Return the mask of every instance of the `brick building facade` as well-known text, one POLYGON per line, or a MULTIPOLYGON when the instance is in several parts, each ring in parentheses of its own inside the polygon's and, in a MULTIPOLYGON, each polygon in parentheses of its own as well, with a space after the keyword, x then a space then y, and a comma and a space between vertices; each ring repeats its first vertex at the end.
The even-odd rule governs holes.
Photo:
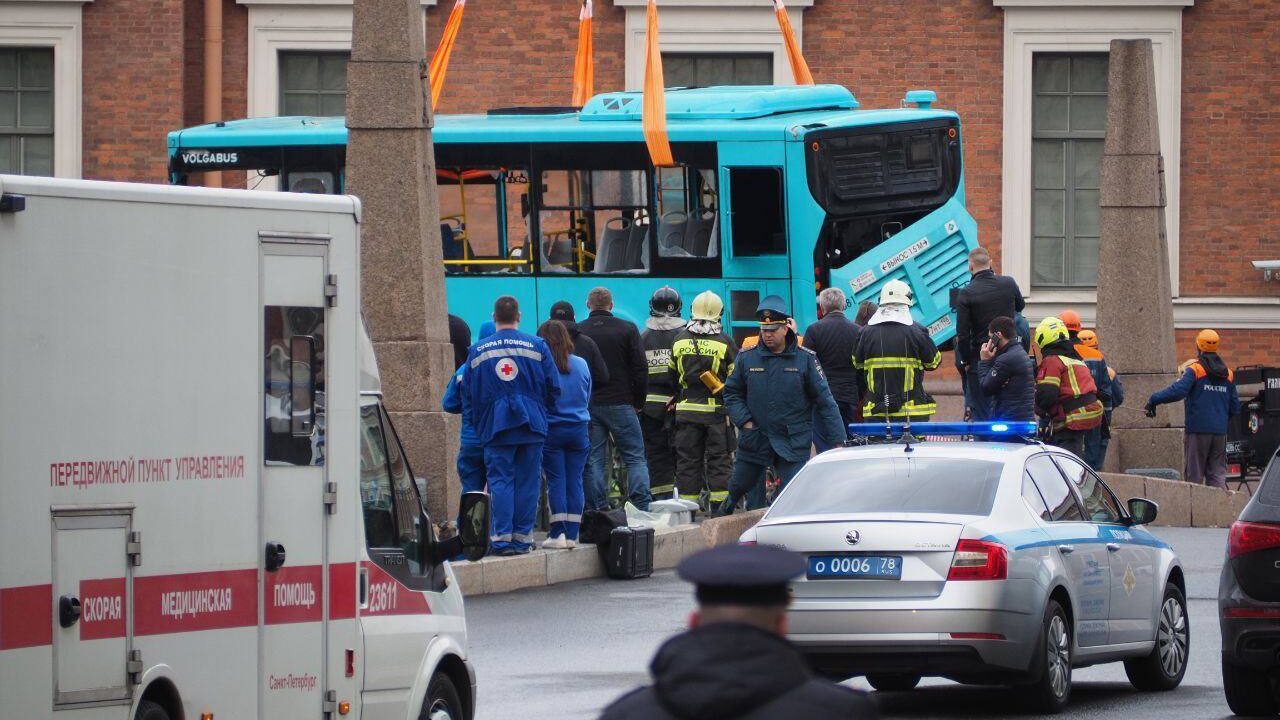
MULTIPOLYGON (((1280 282, 1267 282, 1249 261, 1280 258, 1280 244, 1269 221, 1280 216, 1280 111, 1280 83, 1271 60, 1280 52, 1280 3, 1231 0, 918 0, 797 0, 788 7, 816 81, 848 86, 865 107, 896 106, 907 88, 934 88, 942 106, 957 109, 964 123, 967 199, 984 243, 1028 294, 1033 318, 1071 306, 1093 317, 1088 260, 1042 263, 1046 250, 1077 241, 1041 237, 1033 206, 1055 208, 1062 191, 1040 189, 1041 149, 1075 142, 1073 133, 1040 135, 1040 103, 1066 102, 1041 94, 1040 64, 1045 58, 1096 57, 1112 38, 1149 37, 1153 40, 1170 206, 1168 219, 1179 353, 1191 354, 1193 329, 1211 325, 1223 332, 1225 354, 1236 364, 1273 362, 1280 345, 1280 282), (1076 282, 1036 284, 1044 268, 1066 274, 1074 261, 1076 282)), ((350 0, 0 0, 0 100, 4 100, 4 52, 51 50, 52 171, 59 176, 164 182, 166 132, 203 121, 205 2, 222 2, 222 115, 227 118, 278 114, 282 95, 281 53, 345 52, 350 44, 350 0)), ((578 9, 575 0, 474 1, 468 6, 449 70, 441 112, 481 111, 495 105, 568 104, 578 9)), ((663 52, 765 57, 774 82, 791 82, 769 0, 665 0, 661 3, 663 52)), ((596 91, 637 87, 642 77, 644 0, 596 0, 594 27, 596 91)), ((451 3, 423 0, 428 47, 434 47, 451 3)), ((1089 213, 1078 208, 1067 234, 1090 224, 1089 213)), ((5 149, 5 106, 0 102, 0 152, 5 149)), ((1086 199, 1090 190, 1067 185, 1066 196, 1086 199)))

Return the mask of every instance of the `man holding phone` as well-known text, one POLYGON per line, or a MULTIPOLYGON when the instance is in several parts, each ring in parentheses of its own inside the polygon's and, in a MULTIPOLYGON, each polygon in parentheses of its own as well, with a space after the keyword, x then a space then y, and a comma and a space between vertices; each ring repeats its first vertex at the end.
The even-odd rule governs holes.
POLYGON ((1034 421, 1035 377, 1036 371, 1034 362, 1023 348, 1013 318, 1000 316, 993 319, 988 326, 989 339, 980 347, 980 358, 975 373, 980 378, 982 393, 990 402, 990 420, 1011 421, 1034 421))

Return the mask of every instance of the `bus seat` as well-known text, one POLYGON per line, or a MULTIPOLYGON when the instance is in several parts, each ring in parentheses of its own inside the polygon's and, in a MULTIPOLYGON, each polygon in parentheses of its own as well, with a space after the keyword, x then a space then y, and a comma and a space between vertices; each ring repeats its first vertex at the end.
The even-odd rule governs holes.
POLYGON ((600 237, 597 249, 595 268, 595 272, 600 273, 613 272, 624 268, 631 223, 625 218, 619 216, 608 220, 600 237))
POLYGON ((632 222, 626 245, 626 250, 624 258, 624 264, 618 269, 638 269, 642 268, 644 246, 647 240, 648 224, 632 222))
POLYGON ((573 244, 572 238, 567 236, 555 236, 548 240, 550 251, 547 255, 550 263, 560 265, 568 265, 574 261, 573 244))
POLYGON ((684 237, 689 224, 687 214, 682 211, 670 211, 661 216, 658 227, 658 245, 661 256, 670 256, 683 255, 684 237))
POLYGON ((462 246, 458 241, 452 225, 446 222, 441 222, 440 227, 443 255, 444 259, 449 260, 463 259, 462 246))
POLYGON ((697 257, 706 257, 707 255, 717 214, 712 210, 704 208, 697 213, 699 214, 687 223, 683 239, 683 247, 691 255, 697 257))

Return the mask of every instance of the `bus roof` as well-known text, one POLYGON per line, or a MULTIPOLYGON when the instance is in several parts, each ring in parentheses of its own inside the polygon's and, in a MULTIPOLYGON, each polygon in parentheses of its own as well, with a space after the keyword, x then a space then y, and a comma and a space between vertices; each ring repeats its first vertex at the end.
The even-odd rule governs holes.
MULTIPOLYGON (((800 139, 804 132, 787 135, 792 128, 819 129, 959 117, 952 111, 915 108, 860 110, 857 100, 846 88, 835 85, 806 86, 738 86, 667 89, 666 96, 669 138, 677 142, 800 139)), ((615 92, 594 96, 580 112, 499 112, 482 115, 436 115, 433 138, 437 143, 493 142, 642 142, 641 115, 642 97, 640 92, 615 92)), ((344 117, 271 117, 236 120, 202 125, 172 132, 168 136, 169 149, 196 148, 344 145, 348 137, 344 117)))

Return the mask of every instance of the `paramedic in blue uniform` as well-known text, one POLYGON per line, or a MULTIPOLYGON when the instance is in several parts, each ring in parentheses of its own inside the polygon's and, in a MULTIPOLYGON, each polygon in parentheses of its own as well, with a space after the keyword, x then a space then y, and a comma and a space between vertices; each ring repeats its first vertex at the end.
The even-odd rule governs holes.
POLYGON ((492 552, 497 555, 527 554, 532 548, 532 531, 540 493, 542 452, 548 429, 548 414, 554 410, 560 393, 557 369, 549 349, 543 339, 519 331, 520 312, 516 298, 503 296, 495 301, 493 316, 496 334, 470 348, 461 385, 464 403, 471 409, 476 439, 483 445, 486 474, 492 498, 492 552))
MULTIPOLYGON (((461 415, 460 434, 460 446, 456 464, 460 480, 462 494, 484 490, 486 482, 483 448, 477 437, 474 425, 472 409, 463 400, 461 387, 467 366, 466 361, 466 352, 464 351, 463 360, 448 383, 442 402, 443 410, 449 413, 461 415)), ((482 342, 495 333, 493 321, 486 321, 481 327, 479 339, 482 342)))
POLYGON ((723 391, 723 401, 730 420, 738 429, 738 445, 727 499, 720 509, 720 513, 731 513, 740 499, 748 496, 748 509, 764 506, 763 492, 756 491, 762 486, 766 469, 772 465, 784 487, 809 458, 815 437, 829 447, 842 445, 847 436, 839 410, 814 352, 800 345, 796 334, 789 325, 790 315, 782 297, 770 294, 761 301, 756 314, 760 329, 760 340, 757 345, 739 354, 723 391))

